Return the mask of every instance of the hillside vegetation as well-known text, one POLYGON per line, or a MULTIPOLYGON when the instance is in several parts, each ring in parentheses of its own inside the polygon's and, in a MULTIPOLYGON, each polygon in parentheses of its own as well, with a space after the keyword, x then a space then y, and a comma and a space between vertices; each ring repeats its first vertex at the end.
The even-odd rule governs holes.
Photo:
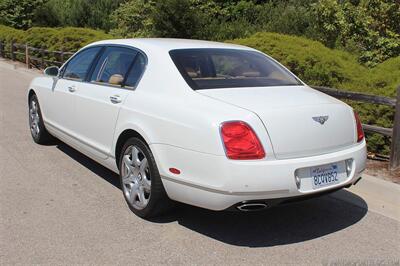
POLYGON ((357 62, 357 57, 347 52, 340 50, 328 48, 319 42, 310 40, 305 38, 274 33, 258 33, 247 38, 231 40, 227 42, 249 46, 264 52, 270 55, 286 66, 303 80, 310 84, 363 92, 368 92, 372 94, 395 97, 396 93, 396 86, 400 85, 400 57, 392 58, 372 68, 368 68, 362 65, 357 62))
POLYGON ((42 48, 55 51, 58 50, 70 51, 74 52, 85 45, 98 40, 110 39, 114 37, 107 34, 102 31, 84 28, 69 27, 61 28, 37 27, 32 27, 25 31, 23 30, 19 30, 6 26, 0 25, 0 40, 4 41, 8 44, 13 40, 18 43, 24 44, 27 43, 33 47, 42 48))
POLYGON ((0 24, 26 30, 32 27, 78 27, 100 29, 115 36, 132 37, 167 37, 190 38, 223 41, 232 39, 249 37, 257 32, 273 32, 300 36, 319 41, 328 47, 344 50, 353 53, 359 62, 367 66, 373 66, 386 60, 400 55, 400 1, 396 0, 271 0, 265 1, 255 0, 69 0, 0 0, 0 24))
MULTIPOLYGON (((264 52, 276 59, 287 67, 309 85, 317 85, 392 97, 396 96, 396 88, 400 83, 400 57, 394 57, 371 68, 364 66, 357 61, 357 56, 345 51, 329 48, 317 41, 313 41, 305 38, 275 33, 261 32, 246 38, 233 39, 227 42, 249 46, 264 52)), ((8 43, 13 39, 19 43, 28 43, 32 46, 53 50, 61 50, 74 52, 85 45, 94 41, 113 38, 113 36, 100 31, 89 29, 68 27, 64 28, 52 28, 34 27, 24 31, 0 25, 0 40, 4 40, 8 43)), ((394 115, 393 109, 388 107, 365 104, 350 103, 360 114, 363 123, 372 124, 391 128, 394 115)), ((368 143, 370 151, 388 154, 390 140, 377 134, 368 135, 368 143)))

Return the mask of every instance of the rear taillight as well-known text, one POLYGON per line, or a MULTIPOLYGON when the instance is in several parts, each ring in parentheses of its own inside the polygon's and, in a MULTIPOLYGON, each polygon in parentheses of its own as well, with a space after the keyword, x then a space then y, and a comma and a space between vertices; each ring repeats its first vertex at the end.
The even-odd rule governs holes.
POLYGON ((357 135, 357 142, 361 142, 364 138, 364 134, 361 122, 359 117, 357 113, 357 112, 354 111, 355 121, 356 119, 357 135))
POLYGON ((252 129, 247 123, 240 121, 233 121, 231 122, 226 122, 221 125, 221 135, 225 148, 226 154, 229 159, 244 160, 261 159, 265 157, 265 153, 263 148, 258 138, 255 133, 252 129))

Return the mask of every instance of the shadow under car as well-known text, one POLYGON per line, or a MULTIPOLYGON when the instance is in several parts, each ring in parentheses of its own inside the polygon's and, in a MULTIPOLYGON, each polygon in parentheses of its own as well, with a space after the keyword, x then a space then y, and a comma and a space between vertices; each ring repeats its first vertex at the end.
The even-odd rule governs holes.
MULTIPOLYGON (((259 247, 265 247, 297 243, 325 236, 351 226, 361 220, 367 213, 368 207, 365 201, 358 196, 346 190, 341 190, 340 193, 345 194, 346 198, 358 203, 355 205, 341 200, 331 194, 298 202, 290 203, 255 212, 235 212, 227 211, 217 212, 177 203, 178 207, 163 216, 151 219, 150 222, 159 223, 168 223, 175 222, 188 229, 225 243, 236 246, 259 247)), ((60 142, 57 148, 96 174, 115 187, 121 189, 118 175, 65 144, 60 142)))

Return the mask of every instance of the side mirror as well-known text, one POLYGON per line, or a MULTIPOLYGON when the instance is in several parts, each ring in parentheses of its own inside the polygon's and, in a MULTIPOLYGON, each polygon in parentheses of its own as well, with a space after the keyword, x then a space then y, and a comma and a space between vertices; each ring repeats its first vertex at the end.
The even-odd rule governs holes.
POLYGON ((52 67, 48 67, 44 70, 44 74, 51 77, 57 77, 59 74, 59 68, 56 66, 50 66, 52 67))

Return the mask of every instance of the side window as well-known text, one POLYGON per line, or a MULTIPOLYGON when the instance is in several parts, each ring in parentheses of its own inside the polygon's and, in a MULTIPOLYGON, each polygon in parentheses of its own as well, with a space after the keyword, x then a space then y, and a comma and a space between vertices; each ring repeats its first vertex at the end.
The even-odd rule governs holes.
POLYGON ((145 56, 140 53, 138 53, 134 63, 129 73, 128 74, 125 84, 128 87, 135 88, 145 68, 146 62, 145 56))
POLYGON ((101 49, 101 47, 92 47, 94 48, 89 48, 79 53, 72 58, 68 63, 64 71, 63 77, 65 78, 72 79, 80 81, 82 81, 85 79, 88 72, 93 61, 98 53, 101 49))
POLYGON ((108 47, 103 54, 98 62, 94 71, 90 79, 91 82, 108 84, 121 86, 136 56, 137 52, 131 49, 120 47, 108 47))

